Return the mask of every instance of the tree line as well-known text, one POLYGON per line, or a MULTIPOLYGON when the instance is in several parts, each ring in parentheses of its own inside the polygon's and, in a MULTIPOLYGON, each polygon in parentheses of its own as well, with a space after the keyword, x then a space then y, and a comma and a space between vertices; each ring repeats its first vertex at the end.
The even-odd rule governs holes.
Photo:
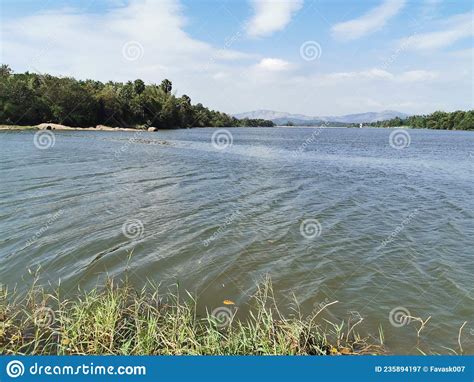
POLYGON ((140 79, 124 83, 110 81, 106 83, 93 80, 79 80, 69 77, 59 77, 34 73, 13 73, 9 65, 0 65, 0 124, 15 125, 35 125, 46 122, 78 127, 86 127, 100 125, 143 128, 149 126, 161 128, 222 127, 243 126, 273 126, 273 122, 261 119, 237 119, 227 114, 207 108, 200 103, 192 104, 190 97, 185 94, 178 98, 172 91, 172 82, 166 79, 159 84, 146 84, 140 79))
POLYGON ((464 111, 460 111, 449 112, 437 111, 428 115, 418 115, 402 118, 397 117, 393 119, 371 123, 368 126, 383 127, 393 127, 406 126, 416 128, 438 129, 449 130, 474 130, 474 110, 464 111))

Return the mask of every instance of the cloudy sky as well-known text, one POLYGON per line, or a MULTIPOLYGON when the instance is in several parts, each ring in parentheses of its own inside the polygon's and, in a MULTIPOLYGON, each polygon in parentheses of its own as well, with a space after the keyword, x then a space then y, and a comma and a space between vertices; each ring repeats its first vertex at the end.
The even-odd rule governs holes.
POLYGON ((372 0, 362 1, 339 0, 247 1, 145 0, 71 1, 1 0, 1 62, 9 64, 15 72, 29 71, 81 78, 124 81, 140 78, 148 82, 159 82, 166 77, 171 80, 178 95, 187 93, 193 101, 229 113, 266 109, 313 115, 333 115, 390 109, 410 113, 426 113, 438 110, 474 109, 473 70, 473 3, 469 0, 372 0))

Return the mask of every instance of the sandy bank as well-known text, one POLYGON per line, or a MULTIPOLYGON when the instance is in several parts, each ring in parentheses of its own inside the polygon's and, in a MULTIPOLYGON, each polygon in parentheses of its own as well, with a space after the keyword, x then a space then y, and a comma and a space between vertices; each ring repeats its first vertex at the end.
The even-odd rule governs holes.
POLYGON ((52 123, 41 123, 41 124, 33 126, 4 125, 0 125, 0 130, 51 130, 74 131, 156 131, 156 128, 149 128, 146 130, 135 128, 128 128, 114 127, 102 125, 98 125, 94 127, 72 127, 64 125, 52 123))

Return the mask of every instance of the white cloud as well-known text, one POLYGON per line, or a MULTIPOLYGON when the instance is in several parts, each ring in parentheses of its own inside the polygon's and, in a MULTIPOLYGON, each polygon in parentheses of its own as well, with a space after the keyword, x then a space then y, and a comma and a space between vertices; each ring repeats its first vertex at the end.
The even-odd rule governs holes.
POLYGON ((430 81, 435 79, 439 77, 439 73, 438 73, 434 71, 418 70, 415 70, 411 71, 407 71, 400 74, 397 78, 398 81, 405 82, 417 82, 430 81))
POLYGON ((88 77, 106 80, 127 80, 138 76, 149 81, 159 81, 166 77, 176 78, 178 73, 197 73, 201 71, 217 71, 223 62, 243 60, 253 57, 223 44, 222 49, 190 37, 183 29, 186 22, 179 2, 170 0, 155 1, 147 0, 132 0, 125 6, 113 8, 103 14, 84 13, 76 9, 63 9, 41 13, 26 17, 5 22, 1 24, 3 39, 3 59, 15 69, 46 72, 83 78, 88 77), (141 50, 137 60, 128 60, 124 55, 124 47, 128 42, 141 50))
POLYGON ((254 10, 254 14, 247 24, 247 34, 252 37, 261 37, 270 35, 275 32, 284 29, 296 12, 301 9, 304 0, 252 0, 252 5, 254 10))
POLYGON ((224 49, 220 49, 216 52, 215 57, 221 60, 226 60, 231 61, 244 59, 255 58, 255 55, 249 54, 242 52, 232 50, 224 49))
POLYGON ((361 71, 329 73, 321 76, 320 79, 327 84, 334 84, 343 82, 348 80, 360 82, 363 81, 385 81, 411 83, 416 82, 430 81, 438 78, 439 74, 435 71, 421 70, 404 71, 404 72, 394 74, 382 69, 376 68, 372 68, 372 69, 361 71))
POLYGON ((405 4, 405 0, 385 0, 382 4, 358 18, 344 22, 336 24, 332 27, 332 33, 334 37, 343 40, 354 40, 381 29, 391 18, 398 14, 405 4))
POLYGON ((394 76, 390 73, 384 70, 375 68, 369 70, 356 72, 342 72, 330 73, 324 76, 324 78, 331 80, 331 79, 336 80, 353 79, 351 78, 358 79, 393 79, 394 76))
MULTIPOLYGON (((187 93, 194 103, 200 102, 214 109, 229 112, 258 109, 282 110, 311 115, 342 114, 396 108, 399 104, 402 112, 430 112, 436 109, 472 109, 472 57, 468 50, 438 53, 429 60, 414 54, 407 55, 407 61, 400 60, 397 70, 389 71, 381 68, 355 69, 356 65, 376 62, 371 55, 364 56, 365 63, 356 59, 343 62, 344 51, 338 52, 337 61, 302 62, 298 54, 298 46, 291 45, 293 58, 275 56, 267 52, 249 54, 235 48, 240 35, 222 36, 222 44, 211 44, 198 40, 185 32, 186 20, 182 7, 175 1, 130 0, 126 5, 120 4, 100 13, 82 11, 78 9, 61 9, 23 17, 9 18, 0 24, 2 39, 2 61, 9 64, 17 72, 28 70, 86 79, 125 81, 140 78, 147 82, 158 82, 168 77, 179 94, 187 93), (126 42, 137 42, 144 48, 139 58, 131 61, 123 57, 122 50, 126 42)), ((445 30, 454 26, 449 23, 444 25, 445 30)))
POLYGON ((284 60, 276 58, 264 58, 260 60, 260 61, 256 66, 258 69, 272 71, 285 71, 291 68, 291 64, 288 62, 284 60))
POLYGON ((466 14, 457 15, 448 19, 443 23, 446 25, 444 29, 427 33, 414 35, 400 40, 400 46, 406 47, 407 49, 428 51, 443 48, 449 46, 462 39, 470 37, 474 35, 473 19, 474 15, 473 13, 468 13, 466 14))

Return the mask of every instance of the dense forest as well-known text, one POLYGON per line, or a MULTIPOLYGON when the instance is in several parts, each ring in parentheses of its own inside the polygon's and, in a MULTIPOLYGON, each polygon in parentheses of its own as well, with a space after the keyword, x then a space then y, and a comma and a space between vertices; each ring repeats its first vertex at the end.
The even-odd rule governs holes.
POLYGON ((438 129, 451 130, 474 130, 474 110, 464 111, 447 112, 437 111, 428 115, 417 115, 408 117, 403 119, 398 117, 390 120, 375 122, 367 125, 378 127, 391 127, 406 126, 416 128, 438 129))
POLYGON ((46 122, 63 124, 68 126, 85 127, 103 125, 126 127, 143 127, 152 126, 160 128, 219 127, 244 126, 274 126, 271 121, 259 119, 237 119, 224 113, 208 109, 199 103, 193 105, 189 96, 185 95, 178 97, 173 94, 171 81, 165 79, 159 84, 146 84, 140 79, 123 83, 110 81, 106 83, 92 80, 78 80, 67 77, 63 78, 26 72, 14 74, 8 65, 0 65, 0 124, 15 125, 35 125, 46 122))

